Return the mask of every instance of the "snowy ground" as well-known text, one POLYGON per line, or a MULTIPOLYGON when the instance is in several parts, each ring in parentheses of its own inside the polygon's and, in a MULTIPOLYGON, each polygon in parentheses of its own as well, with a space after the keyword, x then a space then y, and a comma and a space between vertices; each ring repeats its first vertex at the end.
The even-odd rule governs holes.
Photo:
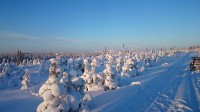
MULTIPOLYGON (((89 92, 93 97, 93 101, 89 102, 89 109, 94 112, 127 112, 162 111, 173 111, 196 112, 200 112, 200 73, 192 72, 188 70, 188 66, 192 56, 195 54, 191 53, 184 53, 176 57, 172 57, 167 59, 167 63, 160 66, 151 67, 147 70, 140 76, 135 77, 131 79, 124 80, 127 86, 120 87, 115 90, 95 92, 89 92)), ((47 79, 48 75, 40 75, 34 67, 28 69, 32 75, 32 80, 36 82, 30 90, 26 91, 19 90, 19 87, 0 89, 0 112, 35 112, 37 107, 42 100, 42 98, 37 95, 37 91, 32 91, 40 87, 43 82, 47 79)))

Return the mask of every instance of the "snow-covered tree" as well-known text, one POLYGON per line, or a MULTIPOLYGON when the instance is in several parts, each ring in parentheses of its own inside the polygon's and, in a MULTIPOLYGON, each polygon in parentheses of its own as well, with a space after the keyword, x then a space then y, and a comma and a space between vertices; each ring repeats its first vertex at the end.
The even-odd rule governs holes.
POLYGON ((82 63, 81 65, 82 61, 80 60, 73 60, 73 64, 72 67, 69 72, 70 75, 76 77, 81 76, 83 73, 81 69, 82 69, 82 63))
POLYGON ((83 64, 83 60, 80 58, 78 58, 75 62, 75 68, 77 72, 77 75, 80 76, 83 74, 84 67, 83 64))
POLYGON ((112 67, 112 65, 114 61, 113 57, 111 55, 107 55, 108 61, 108 65, 109 63, 112 67))
POLYGON ((59 82, 58 74, 60 73, 60 69, 57 67, 57 63, 56 59, 52 58, 51 60, 50 58, 51 65, 49 69, 49 73, 50 73, 48 80, 43 84, 39 90, 39 95, 41 95, 42 96, 44 101, 37 107, 37 112, 65 112, 69 111, 70 107, 69 103, 66 100, 66 90, 64 86, 60 83, 59 82))
POLYGON ((99 73, 96 75, 97 83, 95 88, 97 88, 94 90, 99 91, 104 91, 105 89, 105 84, 104 86, 105 82, 105 74, 103 73, 99 73))
POLYGON ((74 77, 70 76, 71 75, 66 72, 64 72, 62 77, 60 81, 60 83, 62 83, 66 89, 66 93, 67 93, 66 97, 68 104, 69 102, 70 107, 69 111, 71 112, 71 111, 75 112, 73 111, 78 111, 86 109, 86 105, 84 104, 83 103, 83 98, 85 94, 84 91, 84 80, 82 78, 78 77, 74 77))
POLYGON ((30 87, 30 77, 28 69, 25 69, 24 72, 24 74, 22 78, 22 82, 20 83, 22 83, 22 87, 19 89, 24 90, 28 89, 29 85, 30 87))
POLYGON ((85 71, 83 75, 81 77, 84 79, 85 83, 85 91, 96 91, 105 90, 105 88, 102 82, 104 82, 105 79, 101 79, 101 75, 100 74, 96 74, 96 66, 97 62, 95 58, 92 60, 91 67, 91 71, 89 71, 88 66, 88 61, 86 58, 84 61, 85 68, 84 72, 85 71), (99 81, 102 80, 101 82, 99 81))
POLYGON ((91 73, 94 74, 95 74, 96 70, 96 66, 97 62, 96 59, 93 59, 92 63, 91 64, 91 73))
POLYGON ((40 64, 40 60, 38 59, 34 59, 32 63, 34 65, 39 65, 40 64))
POLYGON ((116 70, 117 73, 120 73, 121 71, 122 66, 121 68, 122 65, 122 61, 121 57, 118 57, 116 61, 117 61, 116 70))
POLYGON ((3 60, 1 64, 0 65, 0 70, 1 72, 4 66, 5 68, 6 60, 4 57, 3 60))
POLYGON ((71 76, 69 74, 65 73, 64 73, 60 81, 64 86, 66 89, 66 94, 67 92, 66 98, 67 102, 68 102, 70 107, 69 111, 78 111, 82 109, 82 107, 80 107, 81 103, 82 103, 82 99, 84 95, 83 88, 81 87, 84 87, 84 83, 82 79, 77 77, 68 78, 71 76))
MULTIPOLYGON (((13 70, 14 72, 16 70, 16 66, 12 63, 5 63, 3 69, 2 67, 2 71, 0 73, 0 83, 2 83, 2 81, 5 81, 7 79, 12 78, 13 74, 13 70)), ((2 84, 0 84, 0 85, 1 85, 2 84)))
POLYGON ((109 64, 106 64, 106 69, 103 71, 105 75, 105 85, 107 88, 108 89, 116 89, 118 84, 118 78, 114 73, 112 69, 111 63, 107 63, 109 64))
POLYGON ((85 91, 90 91, 92 88, 92 75, 89 71, 89 67, 88 69, 89 64, 87 59, 84 59, 83 63, 84 61, 84 72, 82 76, 80 77, 84 79, 85 83, 85 91))
POLYGON ((137 75, 136 64, 136 62, 135 64, 132 58, 133 57, 130 57, 129 59, 128 57, 126 64, 127 64, 130 76, 133 77, 137 75))
POLYGON ((126 63, 122 68, 121 77, 130 77, 129 71, 129 67, 126 63))
POLYGON ((29 65, 29 59, 26 60, 26 65, 29 65))
POLYGON ((96 66, 97 62, 95 58, 92 60, 91 66, 92 66, 90 74, 91 72, 92 76, 92 82, 91 87, 92 85, 92 91, 104 91, 105 90, 104 81, 105 83, 104 79, 105 80, 104 76, 102 76, 104 77, 100 76, 104 74, 98 73, 100 74, 96 74, 96 66))
POLYGON ((25 66, 26 64, 26 59, 23 59, 22 65, 25 66))

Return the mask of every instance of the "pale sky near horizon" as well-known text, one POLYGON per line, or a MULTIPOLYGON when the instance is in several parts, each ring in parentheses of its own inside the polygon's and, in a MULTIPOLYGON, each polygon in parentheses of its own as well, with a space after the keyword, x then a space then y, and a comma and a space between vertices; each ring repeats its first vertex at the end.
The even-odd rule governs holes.
POLYGON ((200 0, 0 0, 0 52, 15 52, 19 49, 25 52, 58 51, 56 52, 77 51, 88 51, 101 50, 106 48, 120 50, 124 44, 127 49, 134 49, 155 48, 155 45, 157 48, 184 47, 188 47, 191 45, 199 45, 200 41, 200 0))

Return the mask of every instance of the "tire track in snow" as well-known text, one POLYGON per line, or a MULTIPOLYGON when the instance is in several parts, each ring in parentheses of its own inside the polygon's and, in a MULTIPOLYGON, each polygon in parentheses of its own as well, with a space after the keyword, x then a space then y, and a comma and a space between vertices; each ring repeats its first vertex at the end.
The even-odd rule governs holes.
POLYGON ((199 103, 199 92, 197 91, 195 91, 197 84, 199 87, 199 82, 195 82, 197 79, 197 74, 191 74, 190 70, 189 72, 188 70, 183 76, 181 82, 180 87, 179 85, 178 91, 175 96, 173 104, 168 108, 168 111, 181 111, 194 112, 198 112, 200 111, 199 106, 200 108, 199 103))
POLYGON ((193 108, 195 112, 200 112, 200 80, 199 76, 200 74, 190 74, 189 77, 189 82, 190 92, 191 94, 190 95, 191 99, 192 107, 193 108))
POLYGON ((180 74, 176 79, 174 77, 174 80, 170 80, 167 86, 164 90, 158 93, 158 95, 147 109, 146 111, 167 111, 168 106, 173 103, 172 99, 174 98, 175 94, 174 92, 177 91, 178 87, 179 83, 180 85, 180 79, 181 81, 180 76, 181 78, 180 74))
POLYGON ((157 97, 153 100, 149 107, 145 110, 146 112, 151 111, 167 111, 170 106, 171 105, 173 104, 173 100, 176 95, 182 79, 183 74, 183 70, 185 66, 181 63, 186 61, 190 58, 188 58, 188 54, 186 55, 181 59, 175 63, 172 67, 170 67, 168 71, 166 71, 167 74, 171 74, 172 76, 169 80, 167 85, 165 86, 163 90, 159 92, 157 97))

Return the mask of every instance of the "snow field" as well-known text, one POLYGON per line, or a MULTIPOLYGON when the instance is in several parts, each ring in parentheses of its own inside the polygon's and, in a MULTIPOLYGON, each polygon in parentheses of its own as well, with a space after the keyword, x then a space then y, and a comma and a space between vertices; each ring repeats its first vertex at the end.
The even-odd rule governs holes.
MULTIPOLYGON (((48 78, 49 74, 46 72, 49 66, 50 62, 41 62, 42 65, 27 66, 25 65, 18 70, 19 72, 14 71, 10 73, 15 73, 16 85, 15 86, 10 82, 11 87, 5 86, 0 86, 0 109, 4 112, 13 112, 18 111, 23 112, 35 112, 39 104, 44 105, 40 107, 42 111, 55 112, 61 109, 79 111, 106 112, 137 112, 144 111, 148 112, 155 111, 172 111, 195 112, 200 111, 200 74, 195 72, 190 72, 187 68, 191 59, 194 55, 194 53, 180 53, 179 55, 167 57, 162 53, 159 53, 163 58, 156 59, 159 62, 149 61, 150 58, 143 62, 143 59, 139 59, 142 57, 150 57, 149 55, 145 56, 135 57, 137 60, 138 73, 135 73, 134 69, 130 69, 136 62, 132 62, 128 56, 121 59, 117 59, 117 56, 108 55, 104 57, 88 58, 82 62, 86 65, 83 73, 79 68, 78 70, 80 59, 77 62, 70 58, 71 63, 66 66, 61 65, 63 60, 57 64, 60 70, 54 68, 49 70, 56 73, 62 72, 66 72, 66 75, 59 74, 57 78, 48 78), (29 69, 30 81, 30 85, 24 90, 20 90, 21 86, 24 86, 19 79, 18 79, 25 69, 29 69), (84 86, 87 86, 89 89, 83 92, 84 86), (85 108, 79 109, 80 104, 85 108), (67 103, 62 104, 64 100, 67 103), (118 78, 113 77, 118 75, 118 78), (121 73, 125 74, 127 75, 121 75, 121 73), (130 74, 134 72, 134 75, 130 74), (60 97, 62 100, 58 100, 60 97), (67 69, 63 68, 67 67, 67 69)), ((10 78, 5 75, 6 77, 2 84, 8 84, 10 78)), ((56 59, 51 59, 51 63, 57 63, 56 59)))

